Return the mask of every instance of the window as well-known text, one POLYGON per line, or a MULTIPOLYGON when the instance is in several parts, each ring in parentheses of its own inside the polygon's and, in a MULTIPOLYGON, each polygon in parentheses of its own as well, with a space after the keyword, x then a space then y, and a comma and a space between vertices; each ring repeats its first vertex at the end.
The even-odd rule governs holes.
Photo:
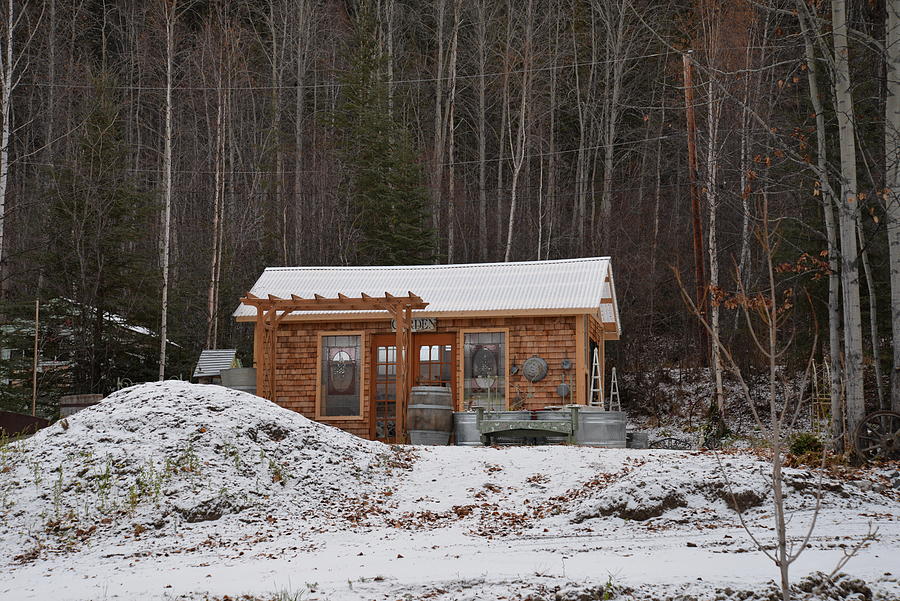
POLYGON ((321 393, 321 416, 360 416, 360 335, 355 335, 322 336, 321 371, 320 389, 321 393))
POLYGON ((485 332, 483 333, 464 333, 464 393, 463 406, 465 410, 474 407, 483 407, 489 410, 505 410, 506 385, 505 332, 485 332))

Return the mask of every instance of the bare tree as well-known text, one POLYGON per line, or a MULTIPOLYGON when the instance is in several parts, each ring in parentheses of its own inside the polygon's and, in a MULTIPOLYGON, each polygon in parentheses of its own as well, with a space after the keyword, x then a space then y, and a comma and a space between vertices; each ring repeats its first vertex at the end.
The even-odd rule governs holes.
POLYGON ((29 28, 26 38, 18 51, 15 46, 17 33, 27 16, 28 1, 19 6, 13 0, 7 0, 5 14, 0 13, 0 20, 3 24, 0 33, 0 117, 2 124, 0 131, 0 299, 5 298, 7 273, 4 249, 6 248, 5 231, 7 208, 7 195, 9 186, 10 146, 13 129, 12 120, 12 99, 25 71, 22 61, 27 59, 26 50, 38 29, 37 24, 28 24, 29 28))
POLYGON ((815 113, 816 127, 816 145, 817 149, 815 167, 819 184, 815 190, 820 197, 824 216, 829 270, 828 279, 828 308, 830 385, 831 423, 832 443, 836 452, 843 451, 843 412, 841 378, 841 359, 842 351, 841 328, 839 255, 837 226, 834 215, 835 198, 829 179, 825 114, 818 81, 819 70, 811 30, 813 21, 803 0, 796 0, 798 19, 804 41, 804 48, 810 99, 815 113))
MULTIPOLYGON (((785 343, 781 341, 781 333, 788 328, 796 297, 793 288, 779 288, 773 261, 777 246, 778 232, 769 228, 768 204, 763 200, 757 236, 765 262, 766 285, 760 292, 747 292, 736 273, 737 293, 731 295, 720 289, 714 290, 714 303, 721 303, 738 309, 743 315, 756 350, 767 360, 768 380, 766 393, 767 417, 760 413, 745 377, 729 348, 719 339, 714 339, 721 351, 725 367, 737 380, 743 401, 749 409, 757 426, 764 434, 769 446, 775 539, 774 549, 765 544, 750 529, 737 502, 740 521, 757 549, 773 562, 779 571, 782 601, 791 600, 790 567, 806 549, 814 531, 821 504, 821 479, 817 488, 816 504, 804 533, 793 542, 786 531, 790 521, 785 508, 785 485, 783 472, 788 436, 807 400, 806 393, 815 356, 817 337, 815 333, 805 367, 798 381, 791 383, 785 372, 779 372, 778 361, 791 346, 794 336, 789 334, 785 343)), ((683 300, 711 335, 712 327, 681 282, 680 273, 673 269, 683 300)), ((864 545, 874 539, 875 533, 870 530, 840 562, 835 572, 864 545)))
POLYGON ((853 431, 862 420, 865 413, 863 379, 862 329, 860 308, 858 254, 856 225, 859 204, 856 167, 855 124, 849 65, 848 27, 845 0, 831 0, 834 54, 834 90, 836 115, 838 123, 841 172, 841 195, 838 206, 841 248, 841 274, 842 282, 847 422, 849 431, 853 431))
POLYGON ((177 0, 164 0, 164 11, 166 58, 165 119, 163 167, 164 203, 162 225, 161 264, 162 278, 160 335, 159 368, 159 381, 165 378, 168 325, 168 317, 170 262, 170 243, 173 188, 172 171, 173 117, 172 95, 173 79, 173 65, 175 50, 175 28, 177 0))
POLYGON ((528 0, 525 17, 525 28, 522 66, 521 87, 515 142, 512 135, 512 126, 510 122, 509 140, 513 166, 510 194, 510 208, 504 256, 504 261, 510 261, 515 223, 517 202, 518 185, 525 159, 525 154, 528 106, 532 76, 530 72, 532 66, 533 0, 528 0))
POLYGON ((887 17, 885 27, 886 94, 885 107, 885 182, 884 191, 887 216, 888 242, 890 257, 891 311, 893 346, 893 358, 891 380, 891 406, 894 411, 900 412, 900 0, 887 0, 885 4, 887 17))

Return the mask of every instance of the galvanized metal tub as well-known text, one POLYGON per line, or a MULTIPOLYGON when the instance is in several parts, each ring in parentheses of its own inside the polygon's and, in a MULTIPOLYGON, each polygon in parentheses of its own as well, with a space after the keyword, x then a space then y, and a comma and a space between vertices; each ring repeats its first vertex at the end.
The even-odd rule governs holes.
POLYGON ((412 388, 409 405, 407 411, 407 426, 411 445, 447 445, 453 428, 452 396, 450 388, 437 386, 418 386, 412 388))
POLYGON ((222 386, 233 389, 256 395, 256 368, 230 368, 225 369, 220 372, 222 386))
POLYGON ((626 414, 622 411, 603 411, 598 408, 586 407, 579 407, 578 414, 578 429, 575 436, 577 444, 581 445, 611 448, 626 448, 626 414))
POLYGON ((479 430, 477 424, 477 412, 471 411, 465 412, 454 412, 453 415, 455 440, 457 446, 482 446, 479 430))
POLYGON ((649 432, 640 432, 636 431, 627 433, 627 444, 628 448, 639 449, 645 449, 649 448, 649 432))
MULTIPOLYGON (((542 421, 565 422, 571 422, 571 410, 543 410, 534 412, 537 420, 542 421)), ((568 438, 564 435, 558 435, 554 436, 547 436, 542 439, 545 444, 564 444, 568 442, 568 438)))

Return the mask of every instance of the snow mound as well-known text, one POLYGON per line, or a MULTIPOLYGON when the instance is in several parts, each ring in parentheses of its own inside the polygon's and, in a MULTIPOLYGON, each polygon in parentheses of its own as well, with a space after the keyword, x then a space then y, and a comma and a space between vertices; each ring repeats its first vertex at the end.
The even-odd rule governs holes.
POLYGON ((0 448, 0 549, 13 550, 33 546, 63 550, 78 548, 80 543, 127 534, 136 538, 143 533, 169 534, 183 526, 230 517, 275 521, 286 517, 306 519, 315 524, 339 517, 345 504, 375 488, 381 472, 391 464, 389 447, 310 420, 260 397, 222 387, 170 381, 135 386, 115 393, 97 405, 57 423, 29 439, 0 448))

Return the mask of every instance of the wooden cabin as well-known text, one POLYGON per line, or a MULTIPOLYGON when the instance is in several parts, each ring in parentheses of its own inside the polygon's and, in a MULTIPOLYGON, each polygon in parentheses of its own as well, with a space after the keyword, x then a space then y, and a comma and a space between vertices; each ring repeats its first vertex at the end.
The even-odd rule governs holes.
POLYGON ((407 440, 403 419, 411 386, 426 385, 450 387, 456 411, 481 406, 496 410, 535 409, 572 403, 588 404, 602 397, 602 379, 606 341, 619 339, 620 323, 610 258, 596 258, 506 263, 383 267, 291 267, 266 269, 233 314, 237 321, 254 323, 254 365, 257 369, 257 393, 284 407, 363 437, 391 442, 407 440))

